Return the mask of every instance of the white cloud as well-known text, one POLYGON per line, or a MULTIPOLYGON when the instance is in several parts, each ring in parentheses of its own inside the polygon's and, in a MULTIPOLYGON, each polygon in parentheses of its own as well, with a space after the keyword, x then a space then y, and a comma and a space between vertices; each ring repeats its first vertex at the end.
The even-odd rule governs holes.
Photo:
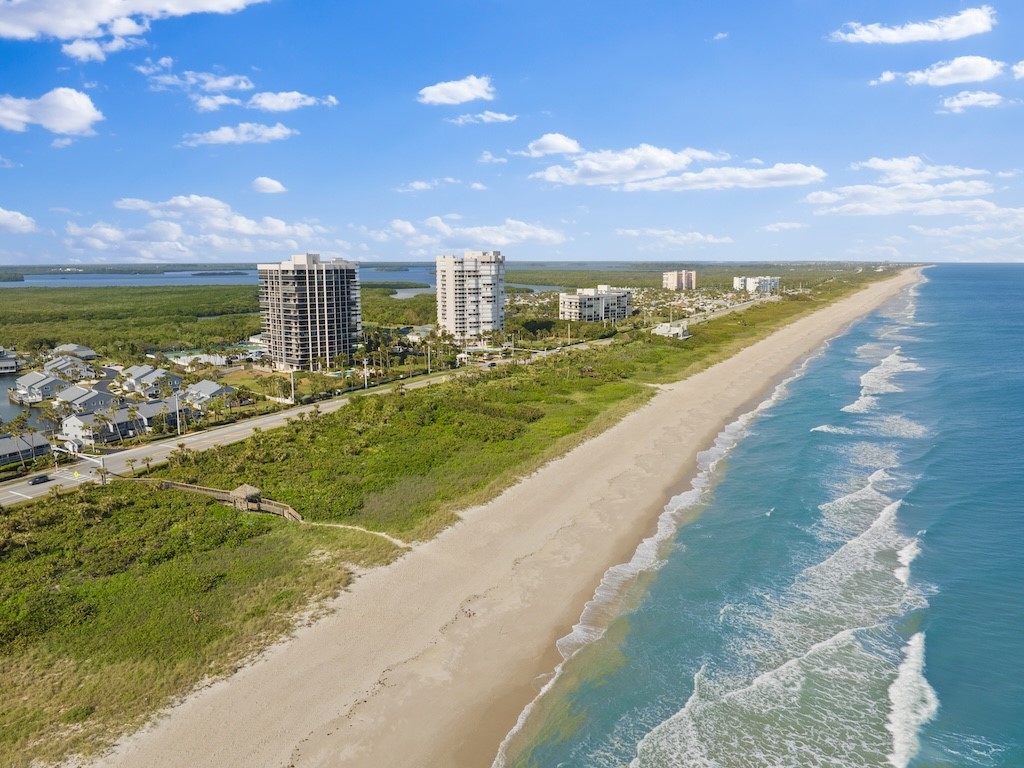
POLYGON ((1013 65, 1012 69, 1013 75, 1015 79, 1024 79, 1024 60, 1013 65))
POLYGON ((33 232, 37 229, 35 221, 30 217, 17 211, 11 211, 0 207, 0 231, 19 234, 24 234, 33 232))
MULTIPOLYGON (((665 177, 669 173, 688 167, 696 160, 707 161, 727 157, 720 154, 689 148, 677 151, 642 144, 636 147, 619 151, 605 150, 584 153, 574 158, 572 166, 551 166, 531 176, 555 183, 573 185, 618 185, 665 177)), ((530 144, 531 156, 546 154, 535 150, 535 145, 549 137, 545 137, 530 144)), ((579 152, 579 145, 572 140, 573 151, 579 152)), ((554 152, 557 147, 557 142, 549 142, 554 152)), ((560 134, 549 134, 548 136, 560 136, 560 134)))
POLYGON ((450 177, 436 179, 429 181, 418 180, 410 182, 396 189, 396 191, 403 192, 412 192, 425 191, 435 189, 443 185, 450 185, 459 184, 460 180, 450 177))
POLYGON ((716 41, 721 41, 729 38, 729 33, 725 32, 719 32, 714 35, 713 40, 716 41))
POLYGON ((10 168, 21 167, 20 165, 5 157, 0 156, 0 168, 10 168))
POLYGON ((252 189, 257 192, 269 194, 282 193, 287 191, 282 183, 269 177, 261 176, 254 179, 252 183, 252 189))
POLYGON ((775 233, 806 228, 806 224, 794 222, 777 222, 763 227, 764 231, 768 232, 775 233))
POLYGON ((146 59, 146 63, 142 65, 134 65, 134 69, 147 77, 158 73, 164 70, 169 70, 173 65, 173 58, 169 57, 162 57, 155 62, 148 58, 146 59))
POLYGON ((75 0, 38 0, 9 2, 5 0, 0 18, 0 39, 32 40, 46 37, 74 41, 61 48, 65 54, 82 61, 104 61, 106 54, 144 43, 137 36, 148 30, 152 20, 185 16, 195 13, 234 13, 251 5, 269 0, 75 0))
POLYGON ((470 227, 452 227, 443 218, 436 216, 426 220, 425 224, 437 233, 440 245, 450 248, 488 247, 499 248, 524 242, 534 242, 551 245, 561 244, 566 239, 564 233, 540 226, 509 218, 497 225, 470 227))
POLYGON ((502 123, 515 121, 518 116, 495 112, 487 110, 481 113, 475 114, 466 114, 453 118, 448 119, 449 122, 459 125, 486 123, 502 123))
POLYGON ((494 156, 490 151, 484 150, 478 160, 479 163, 490 164, 502 164, 508 162, 507 158, 499 157, 494 156))
POLYGON ((978 180, 966 181, 955 181, 939 184, 908 182, 888 186, 876 185, 853 185, 810 194, 804 200, 820 207, 814 212, 819 215, 827 214, 850 215, 891 215, 906 213, 928 216, 955 214, 967 214, 988 211, 992 204, 977 197, 990 194, 993 190, 989 183, 978 180), (971 198, 952 200, 947 198, 971 198))
POLYGON ((329 96, 322 99, 295 91, 273 93, 269 92, 262 92, 253 95, 246 104, 247 108, 273 112, 291 111, 307 106, 320 105, 335 106, 338 102, 335 97, 329 96))
POLYGON ((418 99, 420 103, 431 105, 456 105, 480 99, 489 101, 494 99, 495 93, 489 76, 479 77, 471 75, 460 80, 441 82, 434 85, 425 87, 420 90, 418 99))
POLYGON ((972 107, 994 107, 1000 105, 1003 101, 1003 97, 999 94, 993 92, 979 91, 962 91, 954 96, 945 98, 942 103, 944 110, 954 113, 961 113, 966 109, 972 107))
POLYGON ((719 190, 742 188, 747 189, 798 186, 817 182, 825 178, 827 174, 816 166, 797 163, 777 163, 771 167, 754 169, 723 166, 707 168, 698 172, 686 172, 681 174, 625 184, 622 188, 628 191, 646 190, 657 191, 719 190))
POLYGON ((548 133, 529 143, 527 152, 516 153, 531 157, 539 157, 552 154, 575 154, 583 151, 578 142, 560 133, 548 133))
POLYGON ((0 96, 0 127, 9 130, 22 132, 31 124, 38 124, 53 133, 69 135, 94 135, 93 124, 106 118, 95 106, 88 95, 73 89, 63 87, 54 89, 37 99, 19 98, 7 95, 0 96))
POLYGON ((615 229, 617 235, 646 239, 652 241, 646 248, 661 248, 711 244, 729 244, 733 242, 731 237, 722 237, 695 232, 682 232, 670 229, 646 228, 642 229, 615 229))
POLYGON ((292 223, 269 216, 253 219, 235 212, 229 204, 214 198, 193 194, 174 197, 168 200, 157 202, 134 198, 121 199, 114 204, 121 211, 145 214, 147 219, 141 226, 125 227, 105 222, 82 226, 70 221, 66 226, 66 246, 75 251, 100 251, 110 256, 145 260, 167 260, 180 259, 207 260, 228 254, 248 253, 262 256, 273 251, 292 252, 307 248, 317 248, 323 252, 329 230, 319 224, 302 222, 292 223))
POLYGON ((867 169, 876 171, 881 174, 879 181, 885 183, 925 182, 940 179, 962 178, 973 176, 987 175, 989 171, 958 166, 929 164, 917 156, 908 156, 895 158, 882 158, 874 157, 865 161, 851 164, 850 169, 855 170, 867 169))
POLYGON ((74 139, 69 137, 60 137, 52 140, 51 143, 51 147, 58 149, 62 149, 68 147, 74 143, 74 139))
POLYGON ((907 83, 911 85, 925 84, 932 86, 942 86, 965 83, 983 82, 1001 75, 1006 63, 979 56, 961 56, 947 62, 938 62, 924 70, 909 72, 904 77, 907 83))
POLYGON ((396 219, 389 223, 391 228, 396 234, 403 236, 414 236, 417 232, 415 226, 410 222, 404 220, 396 219))
POLYGON ((218 111, 222 106, 233 105, 241 105, 241 100, 222 94, 217 94, 212 96, 206 96, 196 95, 192 96, 196 109, 201 112, 207 112, 218 111))
POLYGON ((188 146, 227 144, 267 143, 272 141, 283 140, 298 134, 300 132, 288 127, 279 122, 272 126, 255 123, 241 123, 236 126, 226 126, 203 133, 187 134, 184 138, 182 144, 188 146))
POLYGON ((478 182, 474 182, 469 185, 469 189, 476 191, 485 191, 489 188, 485 184, 478 182))
POLYGON ((880 75, 878 79, 869 81, 869 84, 873 86, 876 85, 892 82, 896 79, 896 73, 891 71, 885 71, 880 75))
POLYGON ((850 22, 831 34, 830 39, 837 42, 898 44, 911 42, 956 40, 990 31, 996 22, 994 9, 987 4, 977 8, 966 9, 954 16, 941 17, 925 22, 913 22, 898 26, 888 26, 877 23, 865 24, 850 22))

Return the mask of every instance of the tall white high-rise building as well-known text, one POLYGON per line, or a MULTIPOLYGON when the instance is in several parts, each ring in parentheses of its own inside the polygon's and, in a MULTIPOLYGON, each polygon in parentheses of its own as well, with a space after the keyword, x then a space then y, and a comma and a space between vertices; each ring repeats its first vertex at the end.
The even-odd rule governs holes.
POLYGON ((696 272, 691 270, 679 270, 681 271, 663 272, 663 288, 677 291, 696 289, 696 272))
POLYGON ((437 290, 437 323, 439 332, 447 331, 461 341, 504 328, 504 258, 499 251, 467 251, 462 256, 450 255, 438 256, 436 260, 437 290))
POLYGON ((361 308, 358 264, 338 259, 321 263, 319 254, 307 253, 293 256, 286 262, 257 265, 260 284, 260 301, 263 323, 262 339, 269 356, 278 368, 287 370, 314 369, 348 364, 358 342, 361 330, 361 308))

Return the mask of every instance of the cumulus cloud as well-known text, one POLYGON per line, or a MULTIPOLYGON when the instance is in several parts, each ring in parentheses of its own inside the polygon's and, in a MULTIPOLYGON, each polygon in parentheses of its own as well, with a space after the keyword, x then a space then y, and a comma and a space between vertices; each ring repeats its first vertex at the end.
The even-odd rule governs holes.
POLYGON ((207 112, 218 111, 221 107, 229 105, 240 105, 241 101, 239 99, 222 94, 217 94, 212 96, 193 96, 193 101, 198 111, 203 112, 207 112))
POLYGON ((122 212, 145 215, 145 220, 138 226, 123 226, 102 221, 83 226, 73 222, 67 223, 65 245, 75 252, 99 252, 112 257, 163 261, 177 259, 203 260, 242 253, 260 255, 275 251, 290 252, 314 247, 324 252, 331 246, 324 238, 330 230, 316 223, 290 222, 270 216, 254 219, 238 213, 227 203, 212 197, 192 194, 173 197, 164 201, 152 201, 136 198, 124 198, 114 204, 122 212))
POLYGON ((695 172, 689 172, 625 184, 622 188, 628 191, 646 190, 651 191, 671 191, 743 189, 768 188, 807 185, 825 179, 826 173, 816 166, 797 163, 777 163, 771 167, 751 169, 740 167, 718 166, 695 172))
POLYGON ((415 192, 431 190, 444 185, 452 185, 459 184, 460 180, 450 177, 442 178, 428 181, 418 180, 410 182, 396 189, 396 191, 403 192, 415 192))
POLYGON ((924 182, 942 179, 961 178, 974 176, 987 175, 989 171, 958 166, 930 164, 918 156, 908 156, 906 157, 884 158, 873 157, 868 160, 851 164, 850 169, 855 170, 869 169, 880 173, 880 183, 909 183, 924 182))
POLYGON ((873 86, 886 83, 893 82, 896 78, 896 73, 891 71, 885 71, 877 79, 869 81, 869 84, 873 86))
POLYGON ((399 219, 392 220, 385 229, 374 230, 363 227, 357 228, 363 236, 377 243, 401 242, 406 251, 413 255, 436 255, 439 250, 466 248, 500 248, 527 242, 555 245, 565 242, 566 236, 557 230, 507 217, 501 224, 474 226, 462 226, 452 223, 460 221, 462 217, 457 214, 428 217, 418 225, 399 219))
POLYGON ((19 234, 24 234, 34 232, 37 228, 34 219, 20 212, 5 209, 0 206, 0 231, 19 234))
POLYGON ((720 41, 728 39, 729 35, 727 32, 719 32, 714 35, 713 41, 720 41))
POLYGON ((484 150, 478 160, 478 162, 486 164, 502 164, 508 162, 507 158, 494 156, 490 151, 484 150))
POLYGON ((485 184, 478 182, 472 182, 469 186, 470 189, 476 191, 485 191, 489 188, 485 184))
POLYGON ((615 230, 617 235, 643 239, 649 241, 643 248, 648 249, 654 248, 659 249, 674 247, 680 247, 711 244, 729 244, 733 242, 732 238, 727 236, 722 237, 695 232, 683 232, 671 229, 646 228, 640 229, 625 229, 621 228, 615 230))
POLYGON ((980 7, 965 9, 956 15, 936 18, 925 22, 912 22, 897 26, 889 26, 877 23, 863 24, 856 22, 849 22, 831 34, 830 39, 839 42, 878 44, 897 44, 927 41, 943 41, 956 40, 990 31, 996 22, 994 9, 987 4, 980 7))
POLYGON ((270 177, 261 176, 254 179, 251 186, 254 191, 269 194, 282 193, 287 191, 282 183, 270 177))
POLYGON ((448 119, 448 121, 457 125, 488 123, 503 123, 515 121, 518 116, 495 112, 487 110, 481 113, 461 115, 455 118, 448 119))
POLYGON ((723 159, 724 155, 691 148, 675 151, 645 144, 619 151, 603 150, 583 153, 574 158, 572 166, 551 166, 532 176, 554 183, 573 185, 618 185, 662 178, 672 172, 688 167, 696 160, 706 161, 723 159))
POLYGON ((560 133, 548 133, 531 142, 525 152, 515 153, 531 157, 539 157, 552 154, 575 154, 583 151, 578 142, 560 133))
POLYGON ((20 98, 7 95, 0 96, 0 127, 8 130, 20 132, 25 131, 30 124, 37 124, 55 134, 86 136, 94 134, 93 125, 106 118, 95 106, 88 95, 70 88, 62 87, 52 90, 37 99, 20 98))
POLYGON ((954 96, 948 97, 941 102, 945 112, 946 111, 958 114, 971 107, 994 107, 1000 105, 1003 101, 1003 97, 999 94, 993 92, 979 91, 962 91, 954 96))
POLYGON ((776 222, 763 227, 764 231, 774 233, 805 228, 808 225, 795 222, 776 222))
POLYGON ((235 126, 225 126, 208 132, 188 134, 183 138, 182 145, 187 146, 234 144, 267 143, 272 141, 283 140, 298 134, 300 132, 288 127, 279 122, 272 126, 258 123, 240 123, 235 126))
POLYGON ((0 20, 0 38, 22 40, 49 38, 74 41, 62 47, 64 53, 81 61, 103 61, 107 54, 143 43, 137 37, 148 30, 152 21, 166 18, 186 16, 195 13, 209 13, 230 14, 266 0, 117 0, 78 0, 72 4, 65 0, 32 0, 32 2, 5 2, 0 20))
POLYGON ((246 104, 247 108, 271 112, 292 111, 304 107, 316 105, 336 106, 338 102, 336 98, 332 96, 320 98, 293 91, 275 93, 271 92, 262 92, 253 95, 246 104))
POLYGON ((911 85, 923 84, 933 86, 942 86, 965 83, 982 82, 993 79, 1002 73, 1006 63, 979 56, 961 56, 947 62, 939 62, 923 70, 909 72, 904 77, 907 83, 911 85))
POLYGON ((481 77, 470 75, 461 80, 440 82, 434 85, 422 88, 418 93, 418 101, 423 104, 434 105, 456 105, 476 100, 485 100, 489 101, 495 99, 495 92, 488 75, 481 77))
POLYGON ((1024 60, 1014 65, 1012 69, 1013 75, 1015 79, 1024 79, 1024 60))

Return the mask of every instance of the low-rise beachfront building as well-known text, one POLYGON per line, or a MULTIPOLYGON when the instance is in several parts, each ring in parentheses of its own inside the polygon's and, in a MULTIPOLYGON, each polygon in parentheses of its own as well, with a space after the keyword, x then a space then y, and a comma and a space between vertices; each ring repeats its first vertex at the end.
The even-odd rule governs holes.
POLYGON ((607 285, 600 285, 596 288, 577 289, 576 293, 559 293, 559 319, 574 321, 592 321, 620 320, 629 317, 632 313, 631 299, 633 294, 629 289, 612 287, 607 285))
POLYGON ((40 456, 48 455, 51 451, 51 446, 48 440, 42 435, 38 433, 26 433, 22 435, 14 436, 8 433, 1 433, 0 438, 0 467, 23 461, 30 461, 40 456))
POLYGON ((675 320, 675 321, 659 323, 650 331, 653 334, 681 340, 689 338, 693 335, 688 331, 688 320, 675 320))
POLYGON ((670 290, 677 291, 692 290, 697 288, 697 282, 696 271, 690 270, 678 270, 680 271, 663 272, 663 288, 670 290))
POLYGON ((781 277, 777 276, 735 276, 733 279, 733 289, 737 291, 745 291, 748 293, 779 293, 781 282, 781 277))
POLYGON ((66 408, 70 408, 75 413, 87 413, 109 408, 114 401, 114 396, 110 393, 76 385, 65 388, 54 397, 55 404, 59 407, 63 404, 66 408))
POLYGON ((13 352, 9 351, 0 346, 0 374, 8 374, 15 373, 19 370, 20 364, 17 355, 13 352))
POLYGON ((69 381, 78 381, 91 378, 96 375, 94 369, 80 358, 67 355, 60 355, 44 363, 44 370, 52 375, 57 376, 69 381))
POLYGON ((35 371, 24 375, 15 380, 15 386, 9 390, 9 399, 20 404, 36 404, 52 398, 71 385, 67 382, 58 377, 42 372, 35 371))
POLYGON ((142 364, 124 369, 120 375, 122 388, 127 392, 134 392, 152 398, 165 392, 176 392, 182 386, 183 378, 162 368, 156 368, 150 365, 142 364))
POLYGON ((99 358, 99 354, 90 348, 82 345, 74 344, 64 344, 54 348, 53 353, 56 355, 71 355, 79 358, 83 360, 91 360, 99 358))

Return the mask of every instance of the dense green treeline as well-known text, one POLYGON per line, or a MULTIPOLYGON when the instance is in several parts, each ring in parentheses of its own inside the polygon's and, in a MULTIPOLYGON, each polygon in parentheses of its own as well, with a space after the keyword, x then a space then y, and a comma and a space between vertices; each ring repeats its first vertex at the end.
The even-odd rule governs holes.
POLYGON ((67 342, 84 344, 116 359, 130 360, 148 351, 199 348, 237 343, 260 330, 258 288, 254 286, 176 286, 170 287, 34 288, 5 288, 0 296, 0 345, 27 351, 39 348, 49 348, 67 342))

